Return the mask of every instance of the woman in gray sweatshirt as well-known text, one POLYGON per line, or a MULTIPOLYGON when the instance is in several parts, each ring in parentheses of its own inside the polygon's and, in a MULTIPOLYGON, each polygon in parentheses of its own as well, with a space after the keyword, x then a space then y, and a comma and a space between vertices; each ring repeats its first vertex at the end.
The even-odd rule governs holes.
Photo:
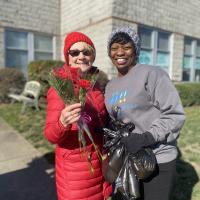
POLYGON ((151 147, 155 153, 158 165, 156 170, 152 177, 147 180, 142 181, 142 191, 144 200, 169 200, 172 190, 174 177, 175 178, 177 152, 177 139, 185 120, 184 111, 177 91, 167 73, 158 67, 147 65, 137 63, 140 51, 140 40, 135 30, 127 26, 115 29, 111 34, 108 41, 108 54, 111 60, 118 72, 118 76, 112 79, 107 85, 105 93, 105 100, 107 109, 110 115, 112 115, 112 108, 117 105, 121 111, 118 118, 125 123, 132 122, 135 126, 135 128, 128 137, 123 138, 121 142, 125 144, 126 148, 130 153, 134 153, 143 147, 151 147))

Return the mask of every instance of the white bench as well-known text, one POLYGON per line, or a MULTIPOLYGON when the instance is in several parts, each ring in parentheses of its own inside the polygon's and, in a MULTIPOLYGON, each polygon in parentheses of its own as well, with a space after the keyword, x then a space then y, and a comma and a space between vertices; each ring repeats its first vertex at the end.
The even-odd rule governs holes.
POLYGON ((11 98, 12 98, 12 103, 14 103, 16 101, 23 102, 22 108, 21 110, 22 114, 24 112, 26 107, 30 105, 31 106, 35 106, 36 110, 39 110, 38 102, 41 86, 39 82, 35 81, 29 81, 27 82, 26 83, 23 92, 21 94, 17 94, 11 93, 7 95, 11 98))

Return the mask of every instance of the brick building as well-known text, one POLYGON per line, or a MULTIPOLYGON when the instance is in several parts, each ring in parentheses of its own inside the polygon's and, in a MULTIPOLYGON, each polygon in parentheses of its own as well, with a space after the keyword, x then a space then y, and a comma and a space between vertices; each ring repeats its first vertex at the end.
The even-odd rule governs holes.
POLYGON ((108 0, 104 1, 96 0, 50 0, 46 1, 42 0, 0 0, 0 67, 14 67, 21 68, 26 74, 28 61, 42 59, 63 59, 62 51, 63 47, 63 39, 68 32, 73 31, 81 31, 89 35, 94 42, 97 50, 97 56, 94 64, 98 66, 111 76, 115 71, 107 55, 107 40, 108 36, 114 27, 126 24, 130 25, 136 29, 140 35, 142 40, 142 49, 140 59, 141 63, 153 64, 166 70, 174 81, 200 81, 200 0, 189 1, 185 0, 156 0, 152 1, 148 0, 108 0))

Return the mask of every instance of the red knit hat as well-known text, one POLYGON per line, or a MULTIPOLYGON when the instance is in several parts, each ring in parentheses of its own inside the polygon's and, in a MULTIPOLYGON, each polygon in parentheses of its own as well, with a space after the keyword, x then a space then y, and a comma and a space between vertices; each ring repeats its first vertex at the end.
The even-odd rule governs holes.
POLYGON ((93 43, 89 37, 84 34, 80 32, 73 32, 69 33, 65 38, 64 49, 64 55, 66 63, 69 64, 68 55, 69 57, 68 52, 71 46, 75 43, 80 42, 84 42, 88 44, 95 49, 95 47, 93 43))

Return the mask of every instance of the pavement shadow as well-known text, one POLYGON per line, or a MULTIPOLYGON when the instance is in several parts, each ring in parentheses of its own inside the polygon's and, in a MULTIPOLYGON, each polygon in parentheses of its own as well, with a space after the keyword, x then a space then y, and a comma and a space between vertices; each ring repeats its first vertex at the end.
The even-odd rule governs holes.
POLYGON ((44 156, 45 160, 46 159, 48 163, 54 166, 55 166, 55 152, 49 152, 50 153, 46 153, 44 156))
POLYGON ((0 199, 3 200, 57 200, 56 196, 55 181, 54 171, 52 166, 48 164, 44 158, 36 158, 30 162, 27 167, 19 170, 14 171, 0 175, 0 199))
POLYGON ((179 154, 178 155, 177 163, 176 176, 176 180, 175 187, 172 200, 191 200, 192 198, 192 194, 193 188, 195 185, 199 180, 199 178, 197 172, 196 172, 194 167, 189 163, 185 161, 182 159, 182 155, 180 149, 178 149, 179 154))

